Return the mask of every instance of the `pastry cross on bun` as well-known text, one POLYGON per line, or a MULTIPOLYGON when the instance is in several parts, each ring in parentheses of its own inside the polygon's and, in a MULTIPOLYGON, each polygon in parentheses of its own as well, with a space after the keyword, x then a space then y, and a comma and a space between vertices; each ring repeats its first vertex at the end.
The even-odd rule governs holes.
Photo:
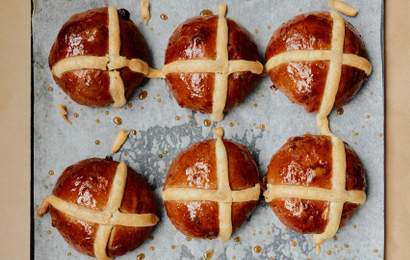
POLYGON ((122 162, 120 163, 104 159, 93 158, 81 161, 65 169, 63 173, 59 178, 54 188, 53 193, 44 200, 37 213, 40 217, 50 211, 53 226, 57 228, 66 241, 80 252, 101 259, 111 259, 111 257, 122 255, 134 249, 144 242, 149 236, 158 222, 156 201, 150 188, 142 176, 136 173, 122 162))
POLYGON ((302 105, 309 112, 317 112, 324 115, 328 115, 334 106, 340 107, 349 101, 358 91, 371 72, 372 67, 368 60, 367 52, 362 41, 351 25, 345 22, 342 16, 335 11, 329 12, 316 12, 299 15, 279 27, 272 36, 266 50, 265 57, 267 61, 265 67, 275 87, 282 91, 292 102, 302 105))
POLYGON ((336 233, 340 225, 344 223, 366 199, 365 188, 365 176, 364 169, 357 155, 349 146, 333 136, 317 135, 306 135, 302 137, 294 137, 289 139, 272 158, 268 167, 267 176, 267 189, 264 194, 273 211, 286 226, 300 233, 315 233, 314 238, 318 251, 322 242, 326 239, 332 238, 336 233))
POLYGON ((219 16, 202 16, 194 17, 186 21, 175 30, 169 41, 165 56, 165 65, 162 71, 166 78, 167 83, 179 105, 205 113, 211 113, 212 121, 219 121, 223 119, 223 113, 242 101, 254 88, 259 77, 263 70, 263 66, 259 61, 257 48, 246 30, 231 20, 225 18, 226 10, 226 4, 219 5, 219 16))
POLYGON ((60 87, 76 102, 83 105, 95 107, 106 106, 112 104, 116 107, 124 105, 126 100, 137 86, 141 84, 144 76, 151 77, 152 71, 147 63, 149 59, 148 47, 135 24, 129 18, 129 12, 124 9, 117 10, 116 8, 110 7, 89 10, 72 16, 62 27, 50 51, 49 58, 49 65, 55 80, 60 87))
POLYGON ((228 240, 234 230, 244 222, 258 203, 260 192, 258 169, 249 151, 242 145, 222 139, 223 131, 220 127, 215 130, 217 136, 217 140, 208 140, 195 144, 180 154, 173 162, 168 172, 165 182, 162 195, 167 214, 171 221, 181 232, 190 237, 203 238, 211 238, 218 237, 222 240, 228 240))

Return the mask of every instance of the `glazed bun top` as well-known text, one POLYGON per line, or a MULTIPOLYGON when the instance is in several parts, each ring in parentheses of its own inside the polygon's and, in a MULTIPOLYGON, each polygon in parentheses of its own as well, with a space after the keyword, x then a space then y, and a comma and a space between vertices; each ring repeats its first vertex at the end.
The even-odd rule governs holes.
MULTIPOLYGON (((273 184, 278 184, 301 185, 311 187, 317 187, 331 189, 332 184, 331 181, 333 165, 332 164, 332 144, 330 136, 316 135, 306 135, 302 137, 293 137, 288 140, 272 158, 268 167, 267 182, 273 184)), ((345 143, 346 157, 346 190, 365 190, 365 179, 364 168, 356 153, 345 143)))
MULTIPOLYGON (((93 9, 73 15, 63 26, 60 30, 54 43, 50 51, 49 60, 49 64, 50 68, 62 59, 75 56, 108 56, 109 50, 108 8, 99 8, 93 9)), ((118 14, 120 30, 120 55, 129 58, 127 59, 138 58, 148 62, 149 59, 149 52, 145 41, 135 24, 131 21, 129 12, 125 9, 119 9, 118 14)))
MULTIPOLYGON (((179 25, 170 38, 165 55, 165 64, 167 64, 178 60, 201 59, 216 59, 216 43, 218 16, 213 15, 211 16, 199 16, 191 18, 179 25)), ((231 19, 227 18, 228 28, 229 33, 228 38, 228 54, 230 60, 236 60, 241 59, 255 61, 259 60, 258 50, 255 44, 246 30, 231 19)))
MULTIPOLYGON (((215 154, 215 140, 205 140, 190 147, 186 150, 179 154, 177 158, 173 161, 169 169, 164 185, 164 190, 171 187, 186 188, 217 189, 217 180, 215 154)), ((252 187, 259 182, 259 176, 256 164, 247 148, 241 144, 236 143, 225 139, 224 142, 228 158, 228 164, 229 184, 232 190, 240 190, 252 187)))
POLYGON ((215 131, 217 140, 208 140, 195 144, 178 155, 170 167, 165 182, 162 195, 167 214, 171 221, 180 231, 188 236, 200 238, 218 238, 225 241, 231 237, 232 232, 242 224, 250 214, 259 201, 260 189, 259 178, 257 166, 247 148, 242 145, 222 139, 223 131, 219 127, 215 131))
MULTIPOLYGON (((63 173, 59 178, 53 190, 54 195, 68 202, 74 203, 78 205, 92 209, 101 210, 106 207, 113 180, 119 163, 114 161, 97 158, 91 158, 79 162, 65 169, 63 173)), ((142 176, 127 166, 127 173, 126 186, 120 209, 121 212, 132 213, 156 213, 156 204, 150 188, 142 176)))
MULTIPOLYGON (((286 185, 290 191, 293 186, 301 187, 305 192, 283 197, 279 194, 273 199, 269 201, 270 205, 281 221, 290 228, 301 233, 308 233, 323 234, 330 221, 330 197, 329 192, 338 188, 333 186, 336 163, 332 157, 332 145, 331 137, 327 136, 311 135, 306 135, 302 137, 291 137, 273 156, 268 167, 267 176, 267 184, 272 186, 267 188, 273 191, 277 190, 282 185, 286 185), (308 191, 314 194, 313 188, 321 188, 326 190, 322 199, 305 199, 301 195, 306 196, 308 191)), ((364 192, 366 186, 364 169, 362 164, 356 153, 346 144, 344 144, 346 159, 345 187, 341 187, 348 191, 356 192, 360 201, 359 203, 353 203, 347 200, 342 205, 341 213, 341 225, 349 218, 363 201, 364 192)), ((322 242, 316 240, 318 245, 322 242)), ((336 223, 331 224, 333 225, 340 226, 336 223)), ((317 195, 312 196, 318 198, 317 195)))
POLYGON ((136 248, 148 238, 158 221, 156 201, 150 188, 142 176, 136 173, 124 164, 109 160, 96 158, 91 158, 79 162, 65 169, 56 184, 51 195, 46 198, 38 210, 38 215, 43 216, 49 209, 53 225, 57 228, 66 241, 79 251, 91 256, 95 256, 100 259, 107 259, 107 256, 119 256, 136 248))
MULTIPOLYGON (((273 34, 268 45, 265 53, 265 57, 268 62, 268 71, 274 86, 285 93, 292 102, 303 105, 308 112, 316 112, 319 110, 325 88, 329 67, 330 54, 324 58, 312 58, 310 61, 306 56, 301 58, 294 58, 287 62, 279 63, 274 66, 269 66, 269 59, 278 55, 294 51, 302 51, 332 50, 332 39, 333 33, 337 34, 333 27, 335 19, 327 12, 314 12, 296 16, 289 21, 281 25, 273 34)), ((346 60, 343 61, 342 69, 338 88, 334 105, 340 107, 349 101, 358 91, 370 73, 371 69, 371 65, 366 60, 368 56, 360 36, 350 24, 345 22, 343 49, 343 53, 355 55, 356 63, 352 66, 348 65, 346 60)), ((338 36, 343 40, 343 34, 338 36)))
POLYGON ((62 27, 55 40, 49 54, 49 65, 56 83, 76 102, 82 105, 97 107, 107 106, 111 104, 116 107, 124 105, 127 99, 150 71, 148 64, 149 58, 149 51, 144 39, 135 24, 131 21, 127 9, 104 8, 92 9, 72 16, 62 27))
POLYGON ((180 25, 173 33, 169 40, 165 55, 165 74, 167 83, 180 106, 205 113, 211 113, 211 119, 215 121, 221 121, 224 113, 244 100, 247 95, 253 90, 263 70, 262 64, 258 61, 259 57, 257 47, 246 30, 230 19, 225 18, 226 5, 221 5, 219 15, 200 16, 189 19, 180 25))

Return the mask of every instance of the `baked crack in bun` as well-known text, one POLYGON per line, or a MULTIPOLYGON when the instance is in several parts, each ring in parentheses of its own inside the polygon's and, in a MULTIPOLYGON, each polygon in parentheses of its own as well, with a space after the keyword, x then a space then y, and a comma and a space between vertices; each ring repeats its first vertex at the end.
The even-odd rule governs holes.
POLYGON ((254 88, 263 70, 263 65, 258 61, 259 59, 257 47, 246 30, 231 19, 225 18, 226 5, 220 5, 219 10, 219 15, 207 15, 194 17, 179 25, 170 38, 168 44, 165 55, 165 65, 163 70, 169 87, 180 106, 205 113, 211 113, 211 119, 215 121, 223 120, 223 111, 227 111, 244 100, 254 88))
POLYGON ((333 12, 318 12, 303 14, 295 17, 282 25, 274 32, 266 49, 265 56, 267 63, 265 67, 270 77, 274 87, 281 91, 293 102, 303 106, 309 112, 318 112, 323 99, 334 99, 334 106, 340 107, 350 101, 359 90, 370 74, 372 69, 364 44, 352 25, 344 21, 343 17, 333 12), (334 83, 335 88, 331 87, 334 83))
POLYGON ((217 139, 208 140, 195 144, 179 154, 170 167, 165 182, 162 195, 167 215, 176 228, 188 237, 203 238, 213 238, 217 237, 222 240, 228 240, 234 230, 238 228, 250 215, 252 211, 257 205, 260 193, 259 176, 256 164, 247 148, 243 145, 230 141, 222 139, 222 129, 218 128, 216 131, 217 139))
POLYGON ((273 156, 267 169, 267 190, 264 195, 272 210, 285 225, 295 231, 302 233, 313 233, 317 247, 326 239, 333 237, 338 229, 342 225, 353 215, 356 210, 366 199, 365 188, 365 172, 361 162, 356 153, 345 142, 335 143, 332 137, 323 135, 306 135, 302 137, 292 137, 273 156))
POLYGON ((73 15, 63 26, 59 32, 49 54, 49 65, 54 79, 67 95, 79 104, 94 107, 103 107, 111 104, 116 107, 124 105, 134 89, 142 83, 144 76, 148 76, 150 70, 147 63, 149 59, 149 51, 144 39, 137 27, 130 19, 128 10, 110 7, 94 9, 73 15))
POLYGON ((111 160, 93 158, 81 161, 65 169, 56 184, 51 195, 44 200, 37 213, 40 217, 49 211, 51 216, 52 224, 57 229, 67 242, 80 252, 101 259, 109 259, 115 256, 119 256, 136 248, 148 238, 159 220, 157 216, 157 204, 150 188, 142 176, 138 174, 128 167, 123 162, 119 163, 111 160))

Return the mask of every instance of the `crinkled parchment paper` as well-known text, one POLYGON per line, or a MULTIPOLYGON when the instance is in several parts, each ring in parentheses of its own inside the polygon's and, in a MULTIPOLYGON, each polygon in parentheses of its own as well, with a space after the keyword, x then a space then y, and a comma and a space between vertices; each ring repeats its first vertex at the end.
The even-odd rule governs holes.
MULTIPOLYGON (((196 142, 212 136, 212 128, 204 126, 203 121, 209 116, 180 108, 172 97, 163 80, 150 80, 134 94, 130 101, 130 105, 120 109, 110 108, 93 109, 78 105, 68 99, 52 79, 48 66, 47 59, 50 48, 61 26, 72 14, 92 8, 113 5, 130 10, 132 20, 136 22, 148 43, 153 56, 153 67, 161 68, 168 39, 176 26, 188 18, 197 15, 205 8, 216 12, 219 1, 197 0, 151 0, 151 19, 148 25, 143 25, 139 17, 139 0, 111 1, 101 1, 35 0, 33 6, 34 129, 34 203, 35 210, 43 198, 50 193, 58 177, 65 167, 89 157, 104 157, 110 153, 111 144, 120 128, 138 130, 138 135, 131 135, 121 151, 113 159, 122 160, 143 175, 155 189, 158 196, 170 163, 181 150, 196 142), (72 125, 67 124, 58 113, 57 106, 60 102, 67 105, 72 125), (122 126, 116 126, 112 121, 117 115, 123 119, 122 126), (144 89, 148 92, 147 98, 140 100, 137 95, 144 89), (160 14, 167 14, 168 20, 161 20, 160 14)), ((138 254, 143 253, 146 259, 198 259, 208 252, 215 259, 263 259, 271 257, 278 259, 334 258, 339 259, 375 259, 383 257, 384 219, 384 141, 383 133, 384 111, 381 31, 382 33, 382 0, 367 1, 348 0, 352 4, 361 10, 356 18, 347 18, 360 32, 367 47, 374 69, 369 81, 352 101, 344 107, 344 112, 341 116, 334 112, 331 117, 331 126, 335 134, 351 145, 358 154, 366 169, 368 184, 368 200, 348 223, 337 233, 337 239, 324 243, 320 257, 315 256, 311 235, 301 235, 291 231, 283 226, 264 202, 260 204, 250 218, 232 237, 240 237, 240 243, 232 239, 226 243, 215 240, 189 240, 174 228, 162 210, 160 223, 153 234, 153 239, 119 259, 135 259, 138 254), (262 246, 262 253, 255 252, 254 246, 262 246)), ((270 90, 270 80, 266 77, 244 103, 227 114, 222 124, 225 128, 227 138, 246 144, 252 152, 264 176, 270 157, 291 136, 302 135, 307 132, 318 133, 314 115, 306 113, 302 107, 290 103, 286 97, 278 91, 270 90)), ((247 28, 257 43, 261 57, 273 32, 279 25, 300 13, 317 10, 328 10, 326 0, 301 1, 297 0, 238 0, 228 2, 228 16, 247 28)), ((34 239, 35 259, 89 259, 72 249, 51 225, 49 215, 34 221, 34 239)))

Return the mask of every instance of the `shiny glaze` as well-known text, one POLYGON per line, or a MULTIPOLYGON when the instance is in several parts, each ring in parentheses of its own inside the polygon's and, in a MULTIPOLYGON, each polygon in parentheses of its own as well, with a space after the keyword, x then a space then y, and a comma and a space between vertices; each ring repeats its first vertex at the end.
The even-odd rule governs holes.
MULTIPOLYGON (((165 56, 165 65, 177 60, 198 59, 216 59, 216 44, 217 16, 199 16, 187 20, 176 29, 170 38, 165 56)), ((209 114, 212 110, 212 99, 214 84, 214 77, 213 73, 171 73, 166 76, 167 83, 180 106, 209 114)), ((257 48, 246 30, 231 20, 227 18, 229 31, 228 42, 228 50, 229 60, 242 59, 255 61, 259 60, 257 48)), ((260 76, 247 72, 240 72, 229 75, 227 103, 225 107, 226 111, 242 101, 254 88, 260 76)))
MULTIPOLYGON (((107 8, 99 8, 73 15, 62 27, 50 51, 49 58, 49 64, 50 68, 60 60, 67 57, 85 55, 100 56, 104 56, 108 54, 108 21, 107 8)), ((109 92, 109 81, 108 72, 104 71, 87 69, 70 71, 63 74, 61 78, 54 77, 57 84, 76 102, 83 105, 97 107, 110 105, 113 101, 109 92)), ((121 44, 120 55, 130 58, 138 58, 148 62, 150 60, 148 48, 143 37, 136 26, 125 13, 119 11, 120 31, 121 44)), ((136 87, 143 81, 143 75, 132 72, 127 68, 120 70, 125 89, 125 96, 128 98, 136 87)))
MULTIPOLYGON (((171 165, 165 181, 164 188, 179 187, 209 189, 217 189, 215 157, 215 140, 208 140, 195 144, 186 150, 180 153, 171 165)), ((184 234, 191 237, 204 238, 214 238, 219 234, 218 206, 216 202, 204 201, 191 201, 187 202, 179 201, 165 201, 164 203, 168 216, 173 224, 184 234)), ((252 187, 259 182, 259 176, 256 164, 252 158, 251 154, 245 146, 230 141, 224 140, 228 156, 228 163, 230 186, 232 190, 239 190, 252 187)), ((232 223, 235 230, 245 221, 257 204, 257 201, 248 201, 250 202, 232 203, 232 223)))
MULTIPOLYGON (((317 12, 300 15, 295 17, 278 28, 274 33, 267 47, 265 55, 266 61, 273 56, 286 51, 295 50, 326 50, 330 49, 331 42, 332 20, 329 13, 325 12, 317 12)), ((284 92, 292 102, 303 105, 307 111, 312 112, 318 111, 322 98, 328 70, 328 61, 316 61, 314 62, 294 62, 278 66, 270 70, 269 74, 274 86, 284 92)), ((346 103, 356 94, 367 77, 363 71, 349 66, 343 65, 341 79, 335 102, 335 106, 340 107, 346 103)), ((346 22, 345 38, 344 45, 344 53, 352 53, 367 58, 367 54, 363 43, 358 35, 350 24, 346 22)))
MULTIPOLYGON (((65 169, 65 170, 58 180, 53 191, 53 195, 70 202, 89 208, 97 210, 103 210, 107 202, 112 183, 118 163, 117 162, 101 159, 94 158, 81 161, 65 169)), ((67 242, 76 248, 80 252, 93 256, 94 254, 93 246, 96 230, 98 225, 79 220, 68 216, 58 211, 51 207, 50 213, 51 215, 53 226, 57 228, 67 242)), ((126 187, 120 211, 128 213, 150 213, 157 214, 156 202, 149 186, 145 181, 143 177, 128 168, 127 181, 126 187)), ((113 256, 118 256, 134 249, 146 240, 152 232, 153 227, 136 228, 115 226, 112 231, 109 244, 107 248, 108 255, 113 256)))
MULTIPOLYGON (((306 135, 302 137, 294 137, 289 139, 272 158, 268 167, 267 176, 267 183, 272 184, 285 184, 298 185, 331 189, 332 163, 331 152, 332 146, 330 137, 324 136, 306 135)), ((276 199, 269 203, 271 208, 283 223, 290 228, 301 233, 322 233, 327 224, 328 202, 291 198, 289 199, 276 199)), ((364 169, 356 153, 345 143, 347 168, 346 173, 346 189, 350 190, 354 189, 365 190, 365 182, 364 169)), ((342 218, 342 224, 353 214, 358 205, 350 203, 345 203, 342 218)))

